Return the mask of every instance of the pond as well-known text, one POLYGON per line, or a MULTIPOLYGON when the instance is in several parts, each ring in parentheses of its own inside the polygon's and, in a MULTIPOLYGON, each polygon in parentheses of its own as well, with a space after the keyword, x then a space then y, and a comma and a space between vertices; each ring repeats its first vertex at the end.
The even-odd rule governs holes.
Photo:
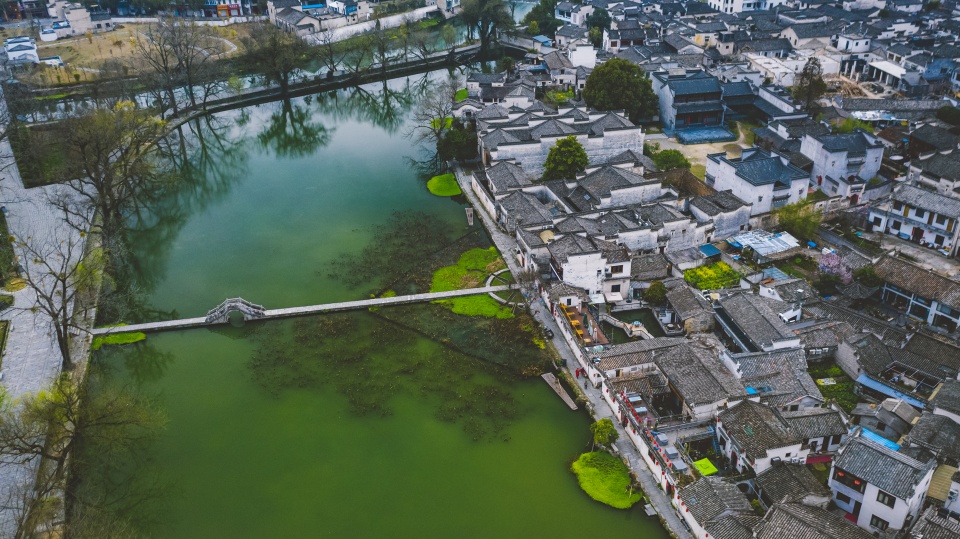
MULTIPOLYGON (((503 320, 463 317, 435 304, 151 335, 143 343, 98 351, 91 368, 93 389, 132 391, 151 397, 166 418, 166 428, 116 461, 94 440, 85 449, 78 492, 110 492, 110 510, 140 535, 155 537, 330 537, 437 536, 492 537, 613 535, 659 539, 667 536, 657 520, 646 518, 639 507, 621 512, 592 501, 580 489, 568 466, 589 444, 589 418, 583 412, 571 412, 539 378, 521 375, 545 361, 522 317, 503 320)), ((350 288, 328 270, 332 261, 384 239, 371 226, 390 222, 392 213, 417 209, 474 247, 490 245, 483 232, 469 234, 462 201, 429 195, 410 158, 419 158, 418 148, 404 134, 417 99, 446 72, 279 103, 272 103, 219 114, 187 125, 164 149, 189 173, 180 188, 131 219, 129 264, 137 295, 127 308, 113 310, 132 322, 175 316, 201 316, 225 298, 240 296, 271 308, 362 298, 378 287, 372 282, 350 288)))

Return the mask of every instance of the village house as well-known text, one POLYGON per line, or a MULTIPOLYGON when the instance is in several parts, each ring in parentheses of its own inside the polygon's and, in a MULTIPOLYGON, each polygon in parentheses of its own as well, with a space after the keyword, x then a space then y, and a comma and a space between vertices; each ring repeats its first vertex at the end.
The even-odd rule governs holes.
POLYGON ((791 348, 768 352, 740 353, 721 352, 721 359, 726 367, 738 378, 745 387, 747 393, 759 397, 759 402, 786 411, 794 411, 822 406, 825 402, 816 384, 807 372, 807 363, 803 349, 791 348))
POLYGON ((751 214, 751 205, 738 197, 730 190, 725 190, 709 195, 691 197, 688 202, 689 212, 702 223, 712 223, 714 229, 711 235, 714 240, 725 239, 748 228, 751 214))
POLYGON ((881 292, 881 299, 886 304, 902 310, 907 316, 950 331, 955 331, 960 323, 960 284, 947 278, 896 257, 887 255, 882 257, 874 266, 876 272, 884 282, 881 292))
POLYGON ((743 200, 751 205, 751 216, 765 214, 777 208, 805 199, 809 182, 809 174, 791 164, 788 156, 754 147, 744 149, 740 157, 728 158, 725 153, 709 154, 707 159, 705 180, 708 185, 719 191, 730 190, 743 200))
POLYGON ((800 503, 784 503, 774 505, 754 528, 753 539, 813 538, 875 539, 873 535, 859 528, 847 520, 825 509, 800 503))
POLYGON ((813 474, 805 465, 781 462, 758 474, 754 482, 759 498, 768 509, 777 504, 794 502, 808 506, 826 509, 831 499, 832 492, 817 480, 813 474))
POLYGON ((729 338, 736 349, 745 352, 771 351, 783 348, 800 348, 800 337, 786 325, 786 321, 799 315, 799 309, 792 304, 773 300, 750 293, 737 292, 721 296, 715 303, 715 313, 717 321, 725 336, 729 338))
POLYGON ((902 530, 917 518, 922 508, 926 492, 937 464, 935 459, 921 461, 891 449, 861 436, 853 436, 839 451, 838 456, 834 459, 828 484, 833 492, 833 499, 837 506, 848 513, 858 526, 869 531, 902 530))
POLYGON ((673 324, 679 326, 688 334, 711 332, 715 326, 715 320, 714 311, 711 303, 701 295, 698 291, 684 284, 667 292, 667 306, 664 313, 668 318, 664 319, 661 315, 661 321, 665 324, 673 324))
POLYGON ((883 400, 880 404, 863 402, 859 403, 852 411, 850 415, 854 424, 858 425, 862 428, 893 442, 897 442, 909 432, 914 422, 920 418, 920 414, 917 410, 902 399, 888 398, 883 400))
POLYGON ((682 70, 678 71, 656 72, 651 74, 653 90, 659 96, 659 118, 666 129, 675 129, 696 126, 718 126, 724 124, 724 107, 722 103, 722 90, 718 79, 701 70, 682 70))
MULTIPOLYGON (((701 478, 689 485, 677 490, 677 496, 673 503, 678 507, 678 514, 686 522, 696 539, 705 539, 709 537, 725 537, 718 528, 724 525, 723 520, 727 518, 741 518, 754 516, 752 506, 744 494, 737 489, 736 485, 729 483, 718 477, 712 476, 701 478)), ((746 521, 752 523, 753 518, 746 521)))
POLYGON ((771 467, 774 462, 805 462, 809 449, 802 449, 803 441, 798 434, 792 432, 786 423, 775 412, 773 408, 750 400, 745 400, 717 414, 717 430, 718 440, 721 450, 730 462, 731 467, 741 472, 750 469, 759 474, 771 467))
POLYGON ((844 134, 813 136, 808 134, 803 137, 800 152, 812 161, 812 169, 811 176, 822 191, 831 196, 849 197, 851 205, 857 204, 862 197, 866 182, 876 177, 879 171, 885 146, 875 137, 861 130, 848 134, 844 134))

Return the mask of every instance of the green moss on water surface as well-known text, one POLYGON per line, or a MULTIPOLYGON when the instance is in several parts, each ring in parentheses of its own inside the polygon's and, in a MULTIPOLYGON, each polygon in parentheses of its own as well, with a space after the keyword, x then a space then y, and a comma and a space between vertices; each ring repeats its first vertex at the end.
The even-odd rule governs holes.
POLYGON ((427 187, 431 194, 447 197, 460 195, 462 192, 458 184, 454 174, 444 174, 432 177, 427 183, 427 187))
POLYGON ((506 307, 486 294, 481 295, 465 296, 438 300, 434 303, 448 307, 454 313, 459 315, 505 319, 509 319, 515 317, 510 307, 506 307))
POLYGON ((620 459, 606 452, 591 452, 582 454, 572 465, 571 470, 577 475, 580 486, 589 496, 595 500, 619 509, 627 509, 642 499, 641 493, 636 489, 631 492, 629 488, 631 481, 628 468, 620 459))
POLYGON ((146 334, 142 332, 130 332, 126 333, 119 333, 94 337, 90 348, 95 351, 100 349, 103 345, 119 345, 130 344, 142 341, 146 339, 146 334))

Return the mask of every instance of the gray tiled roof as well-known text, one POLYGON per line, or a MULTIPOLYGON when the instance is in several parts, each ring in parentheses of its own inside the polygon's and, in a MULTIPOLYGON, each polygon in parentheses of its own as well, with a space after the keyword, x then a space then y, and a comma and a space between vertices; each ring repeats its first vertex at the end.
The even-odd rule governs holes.
POLYGON ((600 251, 590 239, 575 234, 571 234, 564 237, 549 244, 548 249, 552 257, 561 263, 567 262, 569 256, 573 256, 588 253, 595 253, 600 251))
POLYGON ((864 154, 868 148, 879 148, 883 146, 879 141, 873 142, 868 139, 866 135, 860 132, 845 134, 823 135, 815 138, 823 145, 824 150, 834 153, 846 151, 849 155, 860 154, 864 154))
POLYGON ((774 449, 799 444, 803 440, 788 428, 787 424, 775 413, 774 409, 766 405, 748 400, 744 400, 730 408, 719 413, 718 418, 724 430, 751 458, 765 457, 768 449, 774 449))
POLYGON ((550 208, 538 200, 536 196, 520 191, 515 191, 498 202, 498 203, 506 212, 510 219, 522 226, 532 226, 552 224, 553 215, 550 208))
POLYGON ((925 124, 909 134, 910 138, 921 141, 933 147, 938 151, 947 151, 956 149, 960 141, 960 137, 951 133, 947 130, 937 126, 929 124, 925 124))
POLYGON ((947 379, 935 394, 930 399, 931 404, 938 408, 946 410, 956 414, 960 414, 960 382, 953 380, 947 379))
POLYGON ((733 166, 738 176, 754 185, 766 185, 774 183, 784 183, 788 185, 795 179, 808 178, 810 174, 788 163, 784 163, 780 157, 765 150, 757 149, 744 157, 729 159, 723 154, 712 154, 707 157, 715 161, 724 160, 733 166))
POLYGON ((633 258, 631 265, 631 277, 636 280, 649 281, 663 279, 669 276, 669 270, 670 264, 662 254, 658 253, 642 254, 633 258))
POLYGON ((749 514, 753 512, 750 502, 742 492, 733 484, 714 476, 712 477, 703 477, 683 488, 679 489, 679 496, 697 522, 703 524, 723 516, 739 514, 749 514))
POLYGON ((919 208, 939 214, 954 218, 960 217, 960 199, 950 197, 946 196, 910 185, 898 185, 891 197, 893 200, 905 203, 915 208, 919 208))
POLYGON ((836 467, 872 484, 878 488, 896 497, 905 500, 913 496, 916 488, 925 475, 936 466, 936 460, 924 463, 903 454, 896 452, 866 438, 855 437, 842 447, 834 462, 836 467))
POLYGON ((766 285, 770 288, 776 290, 782 301, 787 302, 796 301, 799 293, 799 298, 806 302, 819 300, 819 295, 805 279, 798 278, 786 279, 788 280, 779 281, 766 285))
POLYGON ((702 298, 699 293, 685 284, 667 292, 667 300, 681 320, 685 320, 700 314, 713 312, 710 302, 702 298))
POLYGON ((960 283, 956 282, 907 262, 890 256, 883 256, 874 266, 877 275, 887 282, 930 299, 936 300, 956 309, 960 309, 960 283))
POLYGON ((828 302, 821 302, 804 307, 819 320, 843 321, 850 325, 856 333, 868 332, 878 336, 886 343, 899 346, 906 339, 906 332, 899 328, 894 327, 884 322, 852 310, 834 305, 828 302))
POLYGON ((796 411, 778 411, 791 430, 804 439, 810 439, 822 437, 843 435, 847 433, 847 427, 839 411, 828 408, 807 408, 796 411))
POLYGON ((770 352, 731 354, 732 361, 738 365, 741 383, 746 387, 752 388, 758 392, 762 402, 776 407, 806 396, 810 396, 823 401, 822 396, 816 384, 807 372, 807 362, 802 349, 783 349, 770 352))
POLYGON ((654 358, 652 352, 680 345, 688 341, 683 338, 672 338, 663 337, 651 339, 635 341, 628 343, 607 346, 604 351, 597 355, 601 361, 599 368, 604 371, 651 363, 654 358))
POLYGON ((960 459, 960 426, 952 418, 927 411, 923 413, 913 426, 908 435, 904 445, 922 447, 930 450, 937 454, 938 458, 953 461, 960 459))
POLYGON ((485 170, 487 178, 494 187, 494 192, 501 193, 516 188, 533 185, 527 173, 520 166, 510 162, 501 162, 485 170))
POLYGON ((926 539, 957 539, 960 535, 960 522, 939 515, 936 506, 930 506, 923 512, 912 530, 912 537, 926 539))
POLYGON ((712 537, 727 539, 753 539, 753 529, 761 519, 755 515, 740 514, 721 517, 709 523, 705 526, 705 530, 712 537))
POLYGON ((810 326, 806 326, 798 329, 801 340, 801 346, 806 350, 817 348, 836 348, 847 337, 854 333, 854 328, 847 323, 842 321, 828 321, 810 326))
POLYGON ((789 501, 801 501, 805 496, 830 497, 832 492, 819 481, 805 465, 782 463, 771 467, 758 475, 755 480, 758 487, 763 490, 767 500, 771 503, 778 503, 783 502, 785 498, 789 501))
POLYGON ((928 175, 953 180, 960 177, 960 155, 955 154, 945 155, 936 152, 935 154, 925 159, 915 159, 911 161, 911 167, 916 167, 928 175))
POLYGON ((737 327, 758 347, 770 344, 779 340, 795 337, 794 333, 780 318, 777 312, 761 297, 753 294, 743 293, 738 293, 720 299, 719 304, 737 327))
POLYGON ((690 200, 689 204, 696 207, 708 215, 712 216, 716 216, 722 213, 730 212, 748 206, 745 202, 733 194, 731 190, 725 190, 709 195, 695 197, 690 200))
POLYGON ((726 399, 747 396, 746 392, 739 380, 731 374, 719 359, 719 352, 722 348, 722 344, 710 334, 697 335, 697 339, 658 353, 654 358, 657 365, 667 377, 679 395, 690 407, 717 402, 726 399))
POLYGON ((807 506, 799 503, 776 504, 755 528, 755 539, 873 539, 873 535, 840 516, 818 507, 807 506))

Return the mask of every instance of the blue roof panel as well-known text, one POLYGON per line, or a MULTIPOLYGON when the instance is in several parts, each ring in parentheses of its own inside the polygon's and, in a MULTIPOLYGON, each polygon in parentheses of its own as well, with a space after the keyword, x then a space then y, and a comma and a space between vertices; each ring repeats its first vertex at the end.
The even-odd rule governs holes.
POLYGON ((885 438, 867 429, 863 429, 861 434, 863 438, 866 438, 877 443, 886 447, 894 451, 899 451, 900 445, 885 438))
POLYGON ((913 397, 874 380, 862 372, 856 380, 857 383, 891 397, 901 399, 909 404, 922 410, 927 406, 924 403, 913 397))

